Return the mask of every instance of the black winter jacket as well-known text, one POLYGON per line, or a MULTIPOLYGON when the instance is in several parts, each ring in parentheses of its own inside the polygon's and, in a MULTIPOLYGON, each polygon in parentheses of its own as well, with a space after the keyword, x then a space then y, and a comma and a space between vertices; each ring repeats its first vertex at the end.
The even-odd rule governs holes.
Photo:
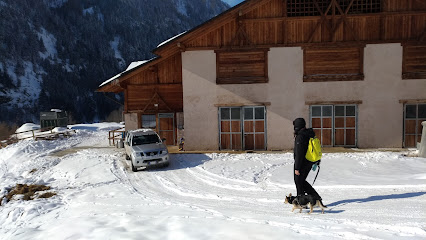
POLYGON ((299 171, 307 164, 312 163, 308 160, 307 160, 305 156, 308 148, 309 140, 309 139, 314 137, 315 133, 312 128, 308 128, 310 129, 303 129, 299 131, 295 138, 294 145, 294 156, 295 164, 294 166, 295 170, 299 170, 299 171))

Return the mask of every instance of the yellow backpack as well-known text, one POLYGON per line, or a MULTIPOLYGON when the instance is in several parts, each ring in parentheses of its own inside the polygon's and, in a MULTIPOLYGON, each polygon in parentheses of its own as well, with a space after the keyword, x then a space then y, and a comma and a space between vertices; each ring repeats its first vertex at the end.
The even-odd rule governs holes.
POLYGON ((314 137, 312 138, 310 138, 306 155, 305 154, 306 159, 312 162, 316 162, 321 159, 322 155, 321 146, 320 140, 318 138, 314 137))

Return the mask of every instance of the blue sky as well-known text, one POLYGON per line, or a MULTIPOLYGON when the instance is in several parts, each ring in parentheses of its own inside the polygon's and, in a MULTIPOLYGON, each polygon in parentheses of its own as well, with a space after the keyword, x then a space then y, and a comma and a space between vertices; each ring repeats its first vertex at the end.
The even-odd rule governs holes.
POLYGON ((245 0, 222 0, 222 1, 227 3, 232 7, 238 4, 243 1, 245 0))

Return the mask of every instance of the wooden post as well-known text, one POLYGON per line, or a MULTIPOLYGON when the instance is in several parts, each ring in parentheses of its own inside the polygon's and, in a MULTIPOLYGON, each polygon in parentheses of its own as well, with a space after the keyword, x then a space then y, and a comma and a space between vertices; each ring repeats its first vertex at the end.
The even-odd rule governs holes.
POLYGON ((111 145, 111 131, 109 131, 109 135, 108 139, 109 141, 109 145, 111 145))

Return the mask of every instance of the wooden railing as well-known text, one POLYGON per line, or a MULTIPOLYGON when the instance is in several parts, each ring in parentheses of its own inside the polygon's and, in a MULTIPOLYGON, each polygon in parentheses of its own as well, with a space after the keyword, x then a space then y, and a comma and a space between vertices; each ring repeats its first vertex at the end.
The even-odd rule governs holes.
POLYGON ((10 136, 5 140, 0 141, 0 148, 6 147, 6 146, 17 142, 21 140, 32 138, 35 140, 50 140, 57 139, 59 136, 68 137, 71 135, 71 131, 75 133, 75 130, 68 130, 64 132, 53 132, 54 127, 45 127, 47 128, 43 128, 37 129, 24 131, 20 132, 16 132, 10 136), (28 137, 27 135, 28 132, 28 137))
POLYGON ((124 127, 110 131, 109 132, 109 136, 108 138, 110 147, 111 146, 115 146, 118 141, 122 139, 124 139, 124 135, 125 129, 124 127))
POLYGON ((2 139, 4 140, 0 140, 0 149, 5 147, 11 144, 15 143, 19 141, 15 136, 11 136, 5 139, 4 138, 3 136, 2 139))
POLYGON ((19 140, 28 139, 28 138, 32 138, 36 139, 36 137, 42 134, 52 134, 53 132, 54 127, 46 127, 44 128, 36 129, 19 132, 15 132, 12 136, 19 140), (31 131, 31 135, 27 136, 21 136, 26 133, 30 133, 31 131))

